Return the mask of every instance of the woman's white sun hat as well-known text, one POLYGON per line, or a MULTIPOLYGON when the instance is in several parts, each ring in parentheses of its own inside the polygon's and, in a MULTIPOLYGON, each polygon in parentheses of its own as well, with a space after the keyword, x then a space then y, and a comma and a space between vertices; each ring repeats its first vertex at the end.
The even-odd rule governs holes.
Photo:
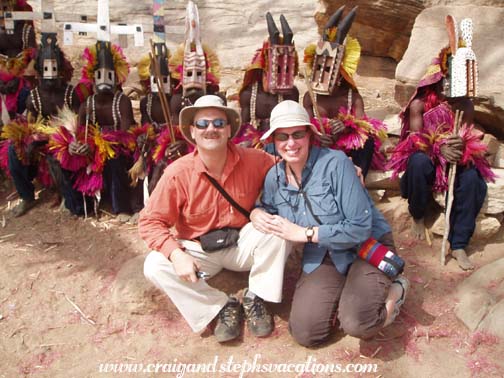
POLYGON ((273 134, 278 128, 288 128, 300 126, 309 126, 314 134, 321 135, 314 125, 310 122, 310 118, 303 106, 296 102, 291 100, 285 100, 276 105, 271 112, 270 121, 270 129, 262 135, 261 140, 265 140, 273 134))

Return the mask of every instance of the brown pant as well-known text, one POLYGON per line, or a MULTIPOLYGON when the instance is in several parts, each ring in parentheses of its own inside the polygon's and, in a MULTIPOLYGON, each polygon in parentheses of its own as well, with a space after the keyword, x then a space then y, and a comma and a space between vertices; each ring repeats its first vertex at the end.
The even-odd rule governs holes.
MULTIPOLYGON (((303 346, 314 346, 327 340, 335 328, 338 320, 341 329, 347 334, 355 337, 364 339, 372 337, 383 327, 387 314, 385 304, 391 281, 386 275, 365 261, 357 258, 350 268, 346 276, 338 272, 328 255, 327 255, 322 264, 315 270, 309 274, 303 272, 297 283, 292 304, 289 322, 289 330, 296 341, 303 346)), ((386 237, 379 239, 384 244, 394 251, 392 235, 387 233, 386 237)))

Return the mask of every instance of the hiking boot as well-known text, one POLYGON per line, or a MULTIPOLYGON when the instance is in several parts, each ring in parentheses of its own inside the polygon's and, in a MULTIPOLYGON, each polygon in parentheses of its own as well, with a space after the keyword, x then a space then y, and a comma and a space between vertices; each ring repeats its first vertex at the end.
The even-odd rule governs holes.
POLYGON ((19 204, 15 206, 12 210, 12 213, 14 217, 18 217, 23 215, 27 212, 33 207, 35 206, 36 202, 35 200, 24 200, 22 199, 19 203, 19 204))
POLYGON ((227 303, 221 310, 217 316, 217 323, 214 330, 214 334, 218 342, 220 343, 232 340, 236 338, 240 335, 242 319, 243 319, 242 308, 240 302, 234 297, 230 297, 227 303))
POLYGON ((390 322, 391 323, 393 322, 400 312, 400 307, 404 304, 409 288, 410 284, 408 279, 404 276, 400 276, 394 280, 392 284, 397 284, 401 286, 402 290, 402 294, 400 298, 395 302, 392 318, 390 322))
POLYGON ((243 300, 243 306, 247 323, 247 327, 251 334, 257 337, 263 337, 267 336, 272 333, 273 329, 273 321, 272 317, 268 312, 265 306, 263 299, 257 296, 253 299, 246 297, 246 291, 243 300))

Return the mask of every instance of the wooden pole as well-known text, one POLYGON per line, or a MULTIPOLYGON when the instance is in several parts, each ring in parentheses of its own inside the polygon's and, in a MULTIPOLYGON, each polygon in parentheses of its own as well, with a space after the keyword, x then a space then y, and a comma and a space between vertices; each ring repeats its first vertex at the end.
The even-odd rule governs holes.
POLYGON ((165 118, 167 126, 169 127, 170 136, 172 145, 175 141, 175 134, 171 120, 169 105, 167 101, 161 81, 161 77, 160 70, 157 60, 155 58, 155 50, 153 41, 151 39, 151 51, 150 55, 151 63, 154 71, 154 75, 158 89, 158 93, 164 118, 165 118))
POLYGON ((314 114, 320 125, 320 131, 324 136, 326 133, 322 123, 322 119, 319 112, 317 102, 317 100, 313 91, 309 78, 306 67, 304 67, 304 71, 305 81, 307 88, 313 107, 314 114))
MULTIPOLYGON (((455 162, 454 164, 450 164, 448 178, 448 190, 446 196, 445 224, 445 228, 443 238, 441 252, 441 265, 444 266, 446 259, 446 246, 448 237, 450 230, 450 219, 451 211, 453 203, 453 196, 455 179, 456 175, 457 165, 455 162)), ((463 116, 464 112, 462 111, 456 110, 454 124, 453 135, 458 135, 460 126, 463 116)))

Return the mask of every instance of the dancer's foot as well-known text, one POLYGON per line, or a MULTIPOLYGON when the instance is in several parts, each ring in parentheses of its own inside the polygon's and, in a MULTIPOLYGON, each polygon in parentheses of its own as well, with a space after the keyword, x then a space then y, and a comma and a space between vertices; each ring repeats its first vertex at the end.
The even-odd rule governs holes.
POLYGON ((24 200, 22 199, 19 203, 19 204, 15 206, 12 210, 12 213, 14 217, 18 217, 23 215, 29 211, 29 210, 35 206, 36 202, 35 200, 24 200))
POLYGON ((419 218, 421 219, 413 219, 412 224, 411 230, 414 238, 421 240, 425 240, 425 229, 424 218, 419 218))
POLYGON ((456 259, 459 266, 462 270, 473 270, 474 266, 467 256, 467 255, 464 249, 456 249, 451 252, 452 256, 456 259))

